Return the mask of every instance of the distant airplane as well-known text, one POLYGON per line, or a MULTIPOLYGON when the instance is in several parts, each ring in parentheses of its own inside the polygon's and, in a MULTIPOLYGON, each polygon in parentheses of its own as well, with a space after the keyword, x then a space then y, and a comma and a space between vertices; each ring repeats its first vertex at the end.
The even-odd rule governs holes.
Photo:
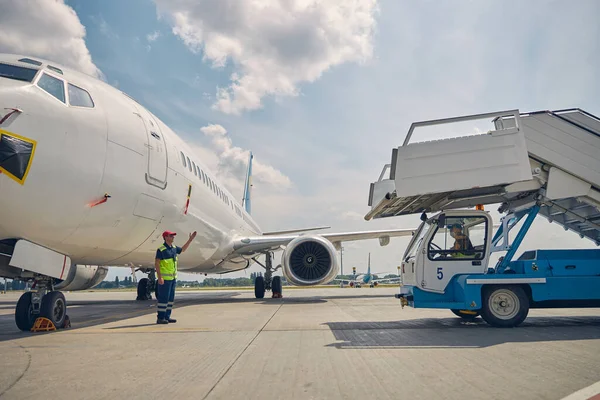
POLYGON ((413 229, 318 234, 311 231, 329 227, 297 229, 275 232, 263 232, 251 216, 252 153, 249 158, 242 205, 205 166, 202 157, 160 120, 128 95, 104 82, 53 62, 34 57, 0 54, 0 216, 0 276, 33 282, 33 290, 22 295, 16 307, 15 320, 20 330, 30 330, 38 316, 48 317, 57 327, 63 326, 67 312, 65 297, 60 291, 84 290, 96 286, 105 278, 109 266, 121 266, 148 273, 148 278, 139 279, 137 298, 145 301, 157 287, 153 264, 156 248, 164 242, 160 234, 166 230, 177 231, 180 245, 188 239, 188 233, 196 231, 197 235, 187 252, 178 259, 179 272, 211 274, 220 274, 246 269, 255 262, 265 268, 265 275, 255 280, 255 296, 262 299, 267 289, 276 297, 281 295, 281 277, 271 275, 280 268, 290 284, 306 286, 328 283, 338 275, 339 268, 336 251, 342 242, 378 238, 381 245, 387 245, 392 237, 412 235, 413 229), (280 266, 273 267, 272 257, 275 250, 283 250, 280 266), (262 255, 267 257, 264 265, 257 260, 262 255))
POLYGON ((342 279, 336 279, 336 281, 339 281, 349 285, 351 287, 355 287, 359 288, 363 285, 368 285, 372 288, 383 282, 400 282, 400 277, 389 278, 385 278, 379 279, 374 276, 393 274, 391 272, 371 273, 370 254, 369 252, 368 261, 368 268, 366 273, 364 274, 355 275, 352 280, 342 279))

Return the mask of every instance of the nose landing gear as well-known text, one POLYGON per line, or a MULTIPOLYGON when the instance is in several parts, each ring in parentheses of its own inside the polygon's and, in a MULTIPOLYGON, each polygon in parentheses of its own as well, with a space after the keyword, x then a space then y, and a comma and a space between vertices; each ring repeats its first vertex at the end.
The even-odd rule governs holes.
POLYGON ((31 291, 24 293, 19 299, 15 311, 15 321, 18 328, 23 331, 30 331, 34 325, 37 318, 40 317, 48 318, 57 329, 65 327, 68 321, 66 300, 62 292, 52 290, 52 283, 49 278, 35 281, 31 291))

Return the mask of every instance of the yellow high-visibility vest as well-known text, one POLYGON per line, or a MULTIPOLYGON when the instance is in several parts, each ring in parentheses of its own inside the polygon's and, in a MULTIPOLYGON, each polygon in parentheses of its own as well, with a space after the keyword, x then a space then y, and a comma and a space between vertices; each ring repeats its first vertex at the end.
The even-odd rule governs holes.
MULTIPOLYGON (((160 271, 161 277, 165 280, 173 280, 177 278, 177 254, 175 254, 174 258, 162 259, 160 261, 160 271)), ((163 245, 157 249, 162 252, 168 249, 163 245)))

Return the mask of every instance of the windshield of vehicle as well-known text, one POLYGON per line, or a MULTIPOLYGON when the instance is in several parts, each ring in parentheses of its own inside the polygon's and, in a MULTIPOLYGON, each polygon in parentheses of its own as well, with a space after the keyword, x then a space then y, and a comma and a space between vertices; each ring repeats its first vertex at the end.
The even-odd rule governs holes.
POLYGON ((417 231, 414 235, 404 256, 403 259, 406 261, 411 258, 416 256, 416 253, 425 235, 429 229, 431 223, 427 222, 422 222, 417 231))

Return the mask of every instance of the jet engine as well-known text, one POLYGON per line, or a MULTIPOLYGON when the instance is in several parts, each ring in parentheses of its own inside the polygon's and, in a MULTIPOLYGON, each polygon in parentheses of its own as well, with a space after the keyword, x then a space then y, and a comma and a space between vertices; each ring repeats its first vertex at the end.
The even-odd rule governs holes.
POLYGON ((283 273, 287 280, 291 283, 298 286, 308 286, 328 283, 334 279, 338 274, 339 268, 335 248, 332 243, 323 237, 310 235, 296 237, 288 244, 283 253, 281 262, 283 269, 283 273))
POLYGON ((104 280, 108 272, 108 267, 89 265, 73 265, 70 269, 68 276, 63 280, 56 279, 54 283, 54 290, 70 291, 85 290, 96 286, 104 280))

